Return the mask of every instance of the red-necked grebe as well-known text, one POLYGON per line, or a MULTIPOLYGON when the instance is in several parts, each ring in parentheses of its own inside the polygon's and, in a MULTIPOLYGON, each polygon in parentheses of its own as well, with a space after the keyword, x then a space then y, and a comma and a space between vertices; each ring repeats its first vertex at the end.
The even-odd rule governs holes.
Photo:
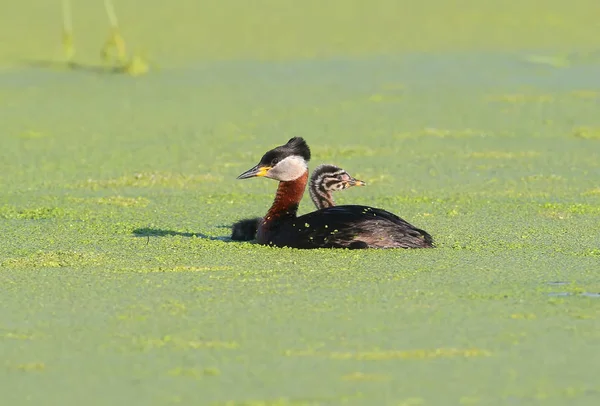
POLYGON ((264 245, 305 249, 320 248, 433 248, 433 239, 427 232, 415 227, 399 217, 387 211, 373 207, 357 205, 344 205, 325 208, 297 217, 297 211, 308 180, 308 171, 307 164, 311 156, 309 147, 301 137, 294 137, 285 144, 267 152, 256 166, 238 176, 238 180, 254 177, 265 177, 278 180, 279 184, 274 202, 258 228, 257 243, 264 245))

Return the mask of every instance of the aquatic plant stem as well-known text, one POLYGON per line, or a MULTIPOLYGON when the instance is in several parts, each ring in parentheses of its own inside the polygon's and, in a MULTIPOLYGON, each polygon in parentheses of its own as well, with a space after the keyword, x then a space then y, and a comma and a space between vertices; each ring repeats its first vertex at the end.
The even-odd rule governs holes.
POLYGON ((110 34, 101 51, 102 58, 106 61, 111 60, 110 54, 113 47, 116 51, 116 58, 119 63, 125 63, 127 59, 126 51, 126 47, 124 39, 120 33, 117 16, 113 4, 111 0, 104 0, 105 9, 111 28, 110 34))
POLYGON ((62 3, 63 25, 62 41, 63 49, 65 53, 65 56, 68 62, 71 62, 74 56, 75 52, 73 37, 72 18, 70 0, 63 0, 62 3))

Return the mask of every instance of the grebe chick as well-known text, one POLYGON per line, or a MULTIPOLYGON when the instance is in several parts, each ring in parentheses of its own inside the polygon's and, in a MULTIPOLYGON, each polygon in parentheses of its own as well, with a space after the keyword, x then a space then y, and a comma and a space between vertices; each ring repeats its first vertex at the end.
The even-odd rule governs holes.
MULTIPOLYGON (((333 192, 346 189, 355 186, 364 186, 366 183, 351 176, 343 169, 333 165, 327 164, 323 164, 314 169, 309 182, 309 193, 312 200, 317 209, 319 209, 336 206, 333 197, 333 192)), ((254 240, 258 227, 263 217, 254 218, 241 220, 232 225, 232 240, 243 241, 254 240)))
POLYGON ((317 209, 321 209, 335 206, 332 192, 346 189, 355 186, 363 186, 367 185, 364 181, 356 179, 348 174, 345 170, 334 165, 328 164, 322 164, 315 168, 309 182, 309 193, 311 198, 317 209))
POLYGON ((239 175, 237 179, 245 179, 253 177, 265 177, 278 180, 279 184, 274 202, 259 226, 256 237, 259 244, 264 245, 305 249, 322 248, 433 248, 433 239, 427 232, 415 227, 399 217, 387 211, 373 207, 357 205, 345 205, 324 208, 298 217, 297 211, 308 180, 307 164, 311 156, 309 147, 301 137, 293 137, 286 144, 267 151, 256 166, 239 175))

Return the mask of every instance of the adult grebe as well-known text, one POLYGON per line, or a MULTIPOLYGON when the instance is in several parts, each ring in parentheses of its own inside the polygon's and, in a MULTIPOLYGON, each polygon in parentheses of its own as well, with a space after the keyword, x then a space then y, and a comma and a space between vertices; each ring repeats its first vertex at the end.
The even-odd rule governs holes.
POLYGON ((325 208, 297 217, 297 210, 305 189, 308 178, 307 164, 311 156, 309 147, 301 137, 294 137, 285 144, 267 152, 256 166, 238 176, 238 180, 254 177, 265 177, 278 180, 279 184, 274 202, 258 228, 257 237, 258 243, 264 245, 305 249, 322 248, 433 248, 433 239, 428 233, 413 226, 396 215, 381 209, 357 205, 344 205, 325 208))
MULTIPOLYGON (((367 185, 363 181, 356 179, 349 175, 345 170, 334 165, 324 164, 314 169, 309 182, 309 190, 310 196, 317 209, 319 209, 336 206, 333 197, 333 192, 346 189, 350 187, 367 185)), ((254 240, 260 223, 263 219, 261 216, 256 218, 244 219, 232 224, 232 240, 241 241, 245 241, 254 240)))

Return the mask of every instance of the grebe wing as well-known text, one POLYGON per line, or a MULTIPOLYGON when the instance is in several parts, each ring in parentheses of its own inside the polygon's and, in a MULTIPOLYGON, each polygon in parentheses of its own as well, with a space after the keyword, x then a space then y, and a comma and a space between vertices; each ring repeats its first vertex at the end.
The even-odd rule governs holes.
POLYGON ((426 247, 431 246, 433 242, 431 236, 426 232, 413 226, 399 217, 387 211, 366 206, 352 205, 343 205, 318 210, 289 221, 281 225, 277 233, 277 246, 284 242, 286 246, 301 248, 390 248, 394 247, 403 248, 426 247))
POLYGON ((410 223, 396 215, 388 211, 374 207, 358 205, 341 205, 332 207, 326 210, 318 210, 324 212, 328 215, 333 215, 338 216, 342 213, 352 216, 370 217, 368 216, 383 218, 394 223, 405 226, 413 227, 410 223))

